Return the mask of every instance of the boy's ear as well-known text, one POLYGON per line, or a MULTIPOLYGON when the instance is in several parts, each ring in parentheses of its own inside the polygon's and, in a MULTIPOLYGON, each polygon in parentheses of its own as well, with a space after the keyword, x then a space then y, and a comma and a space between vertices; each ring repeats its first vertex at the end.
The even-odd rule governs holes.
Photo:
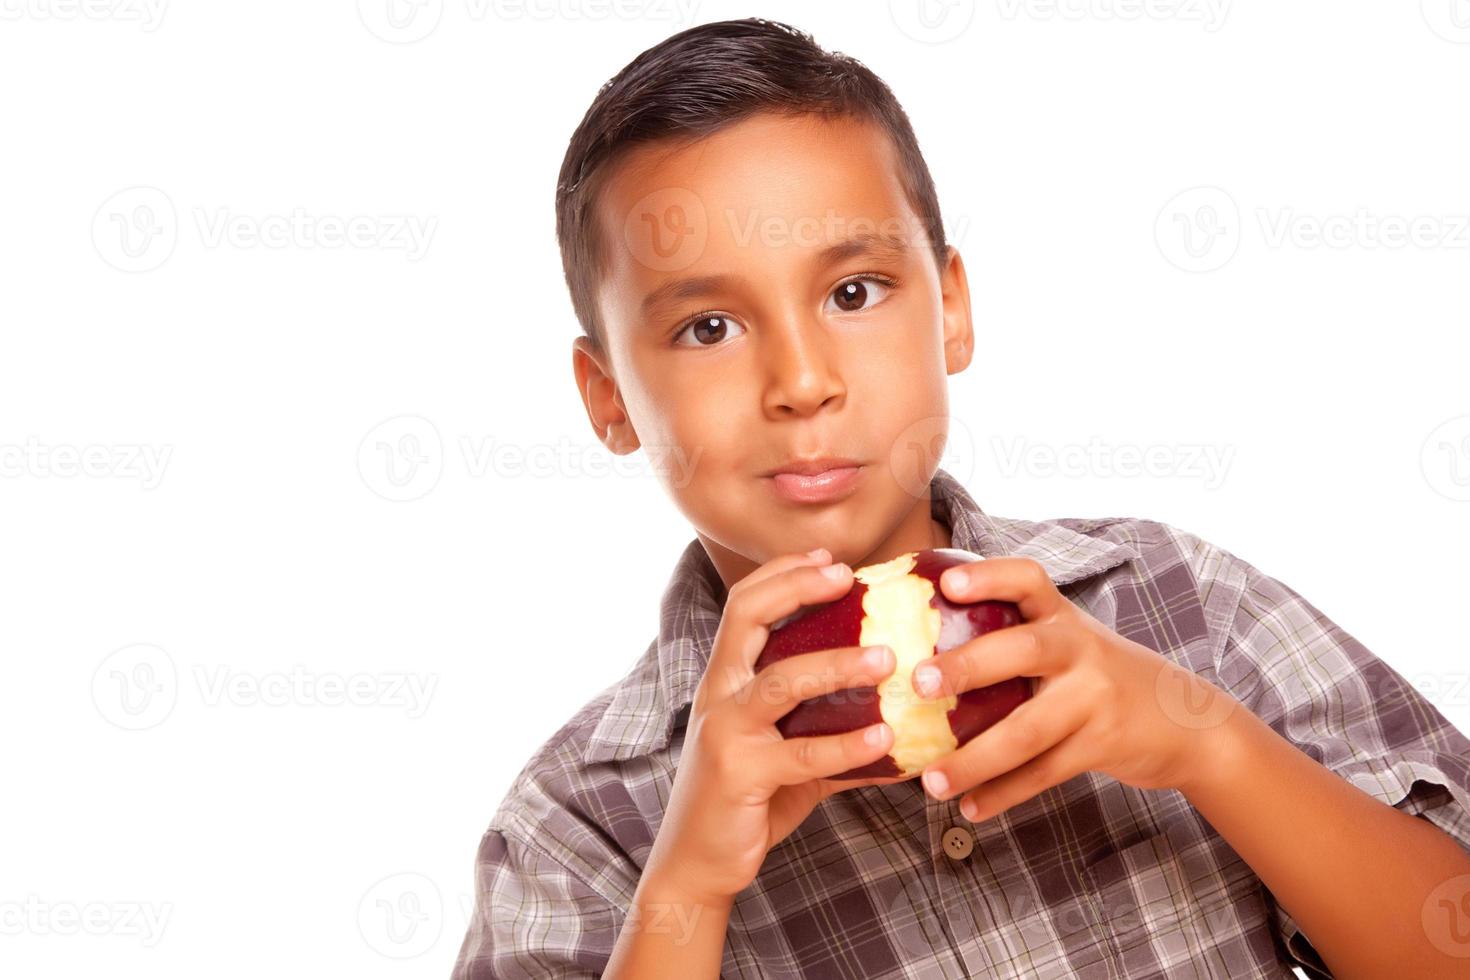
POLYGON ((628 416, 620 393, 604 354, 585 336, 578 336, 573 343, 573 366, 576 383, 590 422, 600 441, 615 455, 626 455, 640 448, 640 442, 628 416))
POLYGON ((963 262, 957 247, 949 245, 946 265, 940 276, 944 325, 944 346, 947 374, 958 374, 967 368, 973 356, 974 342, 968 285, 963 262))

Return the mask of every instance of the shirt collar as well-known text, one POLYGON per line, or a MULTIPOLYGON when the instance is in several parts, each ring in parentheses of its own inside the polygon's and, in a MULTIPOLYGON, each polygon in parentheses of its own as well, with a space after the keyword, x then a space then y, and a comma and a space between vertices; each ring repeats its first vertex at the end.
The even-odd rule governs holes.
MULTIPOLYGON (((617 684, 612 699, 589 740, 583 757, 587 763, 632 759, 667 746, 680 715, 689 705, 706 666, 721 616, 723 585, 701 542, 696 537, 685 548, 662 595, 659 634, 626 678, 617 684)), ((1139 555, 1131 546, 1086 535, 1056 522, 1009 519, 985 514, 958 480, 940 468, 931 481, 931 514, 950 528, 952 546, 987 557, 1022 556, 1038 560, 1056 585, 1062 586, 1099 573, 1139 555)))

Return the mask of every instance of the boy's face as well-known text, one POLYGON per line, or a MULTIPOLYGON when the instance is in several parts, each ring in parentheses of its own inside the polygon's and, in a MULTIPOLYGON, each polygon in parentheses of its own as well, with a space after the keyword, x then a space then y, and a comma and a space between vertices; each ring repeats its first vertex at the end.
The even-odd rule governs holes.
POLYGON ((822 547, 855 567, 921 548, 949 546, 948 530, 930 518, 927 485, 944 451, 948 428, 947 375, 964 370, 973 351, 968 292, 962 261, 952 247, 941 275, 920 221, 901 190, 897 154, 882 129, 864 121, 763 113, 688 144, 657 143, 633 149, 611 171, 597 202, 609 260, 598 298, 608 350, 604 358, 579 336, 574 349, 574 369, 593 427, 613 453, 630 453, 641 447, 709 552, 727 587, 776 555, 822 547), (778 493, 770 472, 797 458, 849 457, 862 465, 850 490, 823 502, 794 502, 778 493))

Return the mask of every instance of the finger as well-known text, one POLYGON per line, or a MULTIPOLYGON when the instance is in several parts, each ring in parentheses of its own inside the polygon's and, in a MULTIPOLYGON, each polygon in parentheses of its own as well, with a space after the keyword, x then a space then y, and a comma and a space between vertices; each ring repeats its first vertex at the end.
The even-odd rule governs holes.
POLYGON ((817 566, 828 564, 831 560, 830 552, 825 548, 818 548, 813 552, 784 554, 771 559, 761 565, 730 587, 731 595, 737 590, 750 587, 775 575, 793 568, 810 565, 817 566))
POLYGON ((946 570, 940 577, 943 594, 953 602, 973 602, 987 599, 1017 602, 1025 620, 1039 619, 1050 615, 1066 603, 1041 564, 1032 559, 1020 557, 997 557, 969 563, 946 570))
POLYGON ((1031 761, 1083 726, 1090 714, 1090 703, 1084 698, 1072 696, 1065 685, 1053 684, 1041 693, 1022 703, 999 721, 978 734, 967 743, 924 769, 922 778, 924 787, 937 799, 946 799, 1031 761))
POLYGON ((913 670, 912 683, 917 694, 926 698, 946 696, 1022 676, 1039 677, 1058 672, 1073 663, 1075 650, 1068 638, 1073 634, 1050 623, 1022 623, 993 631, 967 641, 951 649, 920 661, 913 670))
POLYGON ((896 656, 886 645, 841 647, 791 656, 766 666, 731 697, 736 702, 754 704, 750 710, 742 713, 746 721, 757 728, 773 724, 804 700, 848 688, 874 687, 896 668, 896 656))
POLYGON ((718 700, 730 696, 754 676, 753 664, 769 638, 771 624, 807 605, 813 605, 834 600, 845 594, 852 586, 852 570, 842 563, 821 566, 799 565, 771 575, 749 586, 741 584, 731 590, 724 607, 716 641, 706 673, 711 695, 718 700))
POLYGON ((972 822, 982 821, 998 814, 1076 776, 1089 768, 1078 739, 1070 736, 1023 765, 989 780, 965 793, 960 802, 961 813, 972 822))
POLYGON ((823 736, 808 736, 784 740, 772 744, 770 753, 765 762, 770 780, 782 786, 829 777, 876 760, 886 754, 893 741, 893 729, 883 721, 848 732, 823 736))

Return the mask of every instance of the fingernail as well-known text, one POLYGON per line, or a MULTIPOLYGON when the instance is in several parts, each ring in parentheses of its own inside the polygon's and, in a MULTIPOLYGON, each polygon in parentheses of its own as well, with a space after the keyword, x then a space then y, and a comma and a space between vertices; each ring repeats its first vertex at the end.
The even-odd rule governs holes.
POLYGON ((937 691, 941 677, 940 672, 936 666, 925 664, 915 668, 913 675, 916 688, 922 695, 929 696, 937 691))
POLYGON ((868 728, 864 735, 864 739, 867 744, 874 747, 882 745, 887 735, 887 727, 885 723, 878 723, 868 728))
POLYGON ((932 795, 938 797, 943 795, 948 789, 948 780, 941 771, 932 770, 925 773, 923 777, 924 785, 932 795))
POLYGON ((807 556, 816 559, 820 559, 828 557, 828 553, 826 549, 820 547, 807 553, 807 556))
POLYGON ((948 580, 947 587, 947 591, 951 593, 957 593, 963 590, 966 586, 968 579, 967 573, 961 571, 951 571, 946 574, 948 580))
POLYGON ((978 805, 972 800, 967 798, 961 802, 960 807, 961 814, 968 820, 972 822, 976 822, 979 815, 978 805))
POLYGON ((840 580, 846 575, 847 571, 845 564, 841 563, 825 566, 820 571, 824 576, 834 580, 840 580))
POLYGON ((887 664, 890 652, 889 648, 884 645, 866 647, 862 658, 865 665, 874 668, 881 668, 887 664))

